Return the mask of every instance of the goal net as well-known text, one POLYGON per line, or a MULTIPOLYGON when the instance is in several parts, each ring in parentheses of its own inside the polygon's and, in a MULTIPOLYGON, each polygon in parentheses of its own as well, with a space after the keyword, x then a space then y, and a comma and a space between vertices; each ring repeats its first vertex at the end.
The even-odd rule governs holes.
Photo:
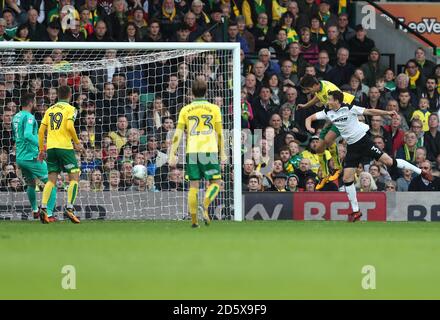
MULTIPOLYGON (((190 43, 186 44, 108 43, 4 43, 0 44, 0 84, 1 144, 0 219, 32 220, 31 208, 25 192, 25 183, 16 162, 14 140, 11 129, 12 116, 20 111, 20 97, 28 91, 36 94, 35 117, 39 125, 46 109, 57 102, 57 87, 64 85, 70 86, 74 94, 71 103, 78 111, 75 126, 79 137, 86 149, 84 155, 76 154, 81 171, 76 209, 81 219, 185 219, 187 215, 187 193, 190 184, 185 178, 185 141, 180 145, 178 168, 170 168, 167 162, 169 149, 180 109, 192 101, 191 84, 194 79, 201 78, 208 82, 207 100, 220 106, 222 112, 228 161, 224 168, 222 189, 216 201, 211 205, 210 212, 213 219, 232 219, 241 220, 241 182, 237 177, 240 173, 240 146, 235 143, 238 157, 234 157, 234 139, 240 143, 240 121, 234 121, 234 110, 240 114, 239 44, 216 44, 210 45, 190 43), (135 165, 144 165, 149 175, 144 180, 133 177, 132 170, 135 165)), ((62 211, 66 202, 68 176, 62 173, 58 176, 56 214, 62 220, 62 211)), ((208 184, 202 180, 199 198, 202 206, 203 195, 208 184)), ((40 200, 43 184, 39 183, 37 189, 40 200)))

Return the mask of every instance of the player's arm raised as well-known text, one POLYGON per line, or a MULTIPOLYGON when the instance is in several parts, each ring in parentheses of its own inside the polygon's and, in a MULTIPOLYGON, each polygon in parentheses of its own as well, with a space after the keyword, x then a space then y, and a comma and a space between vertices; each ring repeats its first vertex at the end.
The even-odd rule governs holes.
POLYGON ((306 103, 304 104, 298 104, 297 107, 300 108, 307 108, 317 104, 319 102, 319 98, 315 95, 313 98, 306 103))
POLYGON ((325 111, 321 111, 319 112, 318 112, 309 116, 305 121, 305 126, 307 131, 313 134, 315 133, 315 129, 311 127, 312 122, 316 121, 317 120, 324 120, 328 118, 324 112, 325 111))
POLYGON ((395 111, 388 111, 376 109, 365 109, 363 112, 364 115, 369 116, 389 116, 393 117, 399 114, 395 111))

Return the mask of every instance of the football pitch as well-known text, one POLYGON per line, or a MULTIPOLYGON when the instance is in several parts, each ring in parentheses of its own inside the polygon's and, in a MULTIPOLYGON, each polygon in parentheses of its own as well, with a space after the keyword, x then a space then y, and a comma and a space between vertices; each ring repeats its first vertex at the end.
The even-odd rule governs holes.
POLYGON ((86 221, 77 226, 65 221, 45 226, 37 222, 11 222, 1 221, 0 226, 0 299, 272 299, 431 299, 440 299, 440 223, 372 223, 273 221, 258 221, 238 222, 214 221, 211 226, 191 229, 188 221, 86 221), (76 290, 65 290, 62 285, 69 276, 70 285, 74 274, 76 290), (375 276, 375 289, 362 289, 367 277, 370 286, 375 276), (74 271, 61 272, 66 264, 74 267, 74 271), (366 273, 362 273, 363 266, 373 266, 366 273))

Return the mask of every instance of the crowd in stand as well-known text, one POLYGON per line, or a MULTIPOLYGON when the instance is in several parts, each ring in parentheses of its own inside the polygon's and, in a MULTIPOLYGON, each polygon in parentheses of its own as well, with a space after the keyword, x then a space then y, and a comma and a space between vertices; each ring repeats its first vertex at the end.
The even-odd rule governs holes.
MULTIPOLYGON (((440 173, 440 142, 438 113, 440 106, 440 66, 426 59, 424 48, 419 48, 399 73, 382 60, 380 50, 361 25, 352 26, 345 1, 331 0, 162 0, 4 0, 0 22, 0 41, 81 41, 104 42, 114 41, 135 42, 239 42, 241 46, 242 106, 242 128, 255 132, 262 129, 262 139, 249 150, 244 150, 242 177, 244 191, 315 191, 322 177, 322 171, 315 151, 318 137, 309 135, 304 126, 305 119, 322 107, 298 108, 313 97, 303 93, 298 84, 305 73, 333 83, 356 97, 354 103, 363 107, 396 110, 400 116, 390 119, 380 117, 362 118, 371 127, 370 132, 377 146, 390 154, 440 173)), ((179 108, 192 98, 186 91, 194 77, 203 77, 210 82, 209 100, 220 105, 226 111, 229 105, 231 85, 215 54, 206 54, 192 64, 178 60, 141 68, 121 68, 116 64, 121 52, 106 50, 102 55, 111 62, 107 69, 74 74, 32 75, 6 74, 0 76, 1 139, 0 162, 1 177, 0 188, 6 191, 23 191, 23 183, 14 161, 14 146, 11 134, 11 119, 20 107, 19 96, 24 91, 33 91, 37 94, 36 119, 40 122, 46 108, 56 102, 57 86, 67 84, 74 88, 74 103, 80 114, 77 125, 80 138, 87 148, 85 155, 78 155, 82 170, 80 190, 137 190, 141 191, 184 190, 186 186, 181 169, 168 170, 166 151, 170 142, 167 133, 174 129, 179 108), (146 165, 149 174, 146 180, 134 179, 131 170, 136 163, 146 165), (156 92, 152 101, 145 102, 140 97, 151 92, 156 92)), ((376 162, 359 164, 356 184, 361 191, 440 190, 440 184, 436 178, 432 183, 413 177, 411 172, 390 173, 376 162)), ((62 64, 70 59, 69 52, 55 49, 37 58, 36 51, 25 50, 17 58, 23 64, 62 64)), ((343 161, 346 151, 344 141, 338 141, 339 158, 343 161)), ((338 190, 339 184, 337 178, 322 190, 338 190)), ((67 177, 60 174, 58 188, 64 188, 67 177)), ((329 167, 334 169, 333 160, 327 157, 329 167)))

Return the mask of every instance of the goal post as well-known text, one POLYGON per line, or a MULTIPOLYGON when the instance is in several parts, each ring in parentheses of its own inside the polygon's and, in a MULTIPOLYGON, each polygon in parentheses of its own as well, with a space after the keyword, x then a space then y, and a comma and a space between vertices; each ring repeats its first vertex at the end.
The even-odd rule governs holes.
MULTIPOLYGON (((0 85, 0 114, 19 112, 20 97, 24 92, 31 91, 37 95, 37 111, 43 113, 53 102, 57 87, 63 82, 74 88, 73 104, 79 109, 80 122, 76 124, 78 136, 89 144, 89 154, 78 156, 78 160, 88 172, 81 172, 83 183, 80 187, 77 203, 82 218, 100 219, 182 219, 187 215, 185 183, 179 184, 178 178, 185 169, 184 162, 174 174, 167 168, 164 147, 169 145, 171 133, 166 127, 168 119, 174 120, 175 125, 180 108, 191 101, 190 83, 196 77, 203 77, 209 82, 208 101, 220 103, 224 121, 225 139, 229 159, 224 172, 224 186, 213 206, 212 214, 221 219, 243 220, 242 205, 241 160, 241 76, 239 43, 185 43, 71 42, 0 42, 0 85), (125 185, 115 191, 113 181, 126 179, 130 166, 126 163, 131 163, 131 167, 138 163, 145 164, 153 181, 138 181, 132 177, 131 185, 125 185), (98 145, 98 133, 92 130, 92 125, 87 123, 94 116, 101 140, 98 145), (124 117, 128 124, 128 136, 118 136, 119 128, 124 132, 124 117), (129 107, 137 93, 140 107, 136 110, 129 107), (171 83, 173 77, 177 78, 178 85, 175 93, 171 83), (154 143, 159 144, 156 150, 149 150, 154 143), (131 136, 140 135, 138 141, 131 136), (117 160, 111 157, 117 152, 117 160), (99 159, 99 153, 107 155, 99 159)), ((26 220, 31 218, 29 203, 23 190, 12 183, 14 177, 21 179, 20 170, 15 168, 13 138, 5 135, 0 138, 2 152, 8 154, 3 156, 11 166, 2 168, 0 200, 0 219, 26 220)), ((65 192, 58 192, 57 206, 65 203, 65 192)), ((65 177, 61 176, 59 190, 63 191, 62 184, 65 177)), ((7 124, 2 124, 2 130, 8 130, 7 124)))

